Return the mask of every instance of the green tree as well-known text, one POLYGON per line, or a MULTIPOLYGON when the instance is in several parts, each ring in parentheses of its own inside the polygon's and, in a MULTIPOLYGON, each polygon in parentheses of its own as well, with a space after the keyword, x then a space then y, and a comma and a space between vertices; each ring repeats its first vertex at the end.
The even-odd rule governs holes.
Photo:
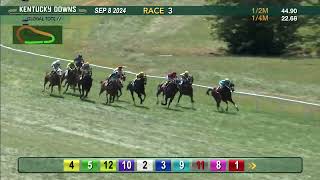
MULTIPOLYGON (((268 22, 254 22, 249 16, 243 17, 235 16, 216 16, 209 19, 211 23, 212 35, 221 39, 228 43, 228 49, 231 53, 236 54, 265 55, 277 55, 285 53, 289 45, 293 43, 297 40, 296 30, 302 25, 303 21, 293 22, 281 22, 279 17, 269 17, 268 22)), ((284 1, 274 0, 207 0, 208 3, 214 5, 232 5, 255 6, 261 7, 265 5, 276 6, 283 6, 281 7, 298 5, 302 2, 298 0, 288 0, 284 1)))

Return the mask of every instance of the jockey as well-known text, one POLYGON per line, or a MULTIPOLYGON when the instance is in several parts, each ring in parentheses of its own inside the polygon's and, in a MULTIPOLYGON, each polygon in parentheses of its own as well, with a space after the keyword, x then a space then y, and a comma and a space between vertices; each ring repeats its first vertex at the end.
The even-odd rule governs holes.
POLYGON ((81 68, 84 62, 84 60, 81 54, 79 54, 74 60, 74 65, 75 63, 76 67, 81 68))
POLYGON ((136 74, 136 79, 134 80, 138 80, 144 77, 145 77, 145 73, 143 72, 139 72, 141 73, 136 74))
POLYGON ((51 65, 51 67, 54 69, 51 71, 51 75, 54 73, 60 74, 58 73, 61 71, 61 67, 60 60, 58 60, 54 61, 51 65))
POLYGON ((67 76, 70 70, 71 71, 75 69, 75 64, 72 62, 71 62, 67 64, 67 69, 65 73, 65 76, 67 76))
POLYGON ((166 78, 166 82, 164 83, 164 87, 166 87, 169 83, 170 82, 171 82, 177 79, 177 73, 176 72, 172 72, 168 74, 167 74, 166 78))
POLYGON ((121 80, 123 78, 124 74, 123 70, 123 66, 118 66, 117 68, 113 70, 112 74, 107 78, 108 82, 111 80, 121 80))
POLYGON ((231 88, 229 87, 231 83, 231 81, 227 78, 223 80, 220 80, 219 83, 219 88, 221 88, 221 89, 225 87, 227 87, 229 89, 231 88))
POLYGON ((190 80, 189 79, 193 76, 190 75, 188 71, 184 71, 186 72, 180 74, 181 80, 182 81, 178 84, 181 85, 186 82, 190 80))
POLYGON ((176 72, 172 72, 166 75, 168 76, 166 78, 168 83, 169 82, 176 80, 177 76, 177 73, 176 72))
POLYGON ((92 68, 90 66, 89 62, 87 62, 83 64, 81 68, 81 73, 82 71, 81 76, 83 79, 84 75, 88 75, 91 76, 92 74, 92 68))

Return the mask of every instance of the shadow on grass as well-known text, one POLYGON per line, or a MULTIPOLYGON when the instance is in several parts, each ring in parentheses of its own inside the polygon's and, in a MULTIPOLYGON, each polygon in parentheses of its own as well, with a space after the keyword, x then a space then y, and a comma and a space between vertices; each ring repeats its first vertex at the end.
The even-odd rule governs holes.
POLYGON ((93 100, 91 100, 86 98, 84 99, 80 99, 84 102, 86 102, 95 104, 97 103, 93 100))
POLYGON ((194 110, 195 112, 196 108, 192 107, 180 106, 179 104, 175 106, 177 107, 188 110, 194 110))
POLYGON ((62 95, 50 94, 50 97, 59 98, 64 98, 62 95))
POLYGON ((103 105, 112 107, 122 109, 128 109, 124 107, 113 103, 109 104, 105 103, 100 103, 103 105))
POLYGON ((142 105, 134 105, 134 107, 135 107, 143 109, 151 109, 149 107, 142 105))
POLYGON ((130 102, 125 100, 115 100, 115 102, 118 102, 130 104, 130 102))
POLYGON ((173 109, 170 107, 171 108, 163 107, 163 109, 177 112, 184 112, 182 110, 178 109, 173 109))
POLYGON ((222 114, 231 115, 236 115, 239 113, 232 111, 233 112, 222 110, 217 110, 215 111, 222 114))
POLYGON ((67 92, 63 94, 70 95, 76 97, 80 97, 80 94, 73 93, 69 92, 67 92))

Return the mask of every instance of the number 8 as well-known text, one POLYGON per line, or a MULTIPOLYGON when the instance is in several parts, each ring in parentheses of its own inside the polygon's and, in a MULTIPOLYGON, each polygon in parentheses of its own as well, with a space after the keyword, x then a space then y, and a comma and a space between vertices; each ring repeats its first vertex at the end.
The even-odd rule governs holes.
POLYGON ((184 169, 185 166, 183 161, 180 161, 179 165, 180 163, 180 169, 184 169))
POLYGON ((219 169, 217 170, 221 169, 221 162, 219 161, 217 161, 216 165, 216 169, 219 169))

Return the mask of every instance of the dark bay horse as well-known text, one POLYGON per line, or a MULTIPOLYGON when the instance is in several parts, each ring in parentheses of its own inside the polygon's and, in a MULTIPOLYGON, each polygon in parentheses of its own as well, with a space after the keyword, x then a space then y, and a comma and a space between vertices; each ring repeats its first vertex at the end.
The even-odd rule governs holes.
POLYGON ((145 76, 142 78, 140 78, 130 82, 127 87, 127 90, 130 90, 131 95, 134 103, 135 104, 134 92, 136 92, 140 100, 140 104, 144 104, 143 103, 146 97, 145 88, 145 86, 147 82, 147 77, 145 76), (141 95, 143 95, 143 99, 142 97, 141 95))
POLYGON ((74 70, 69 70, 67 76, 65 76, 65 72, 63 77, 63 79, 67 80, 65 81, 65 85, 64 86, 68 85, 67 86, 65 92, 66 93, 70 85, 72 89, 73 89, 74 94, 75 92, 75 88, 78 84, 78 87, 81 95, 79 80, 80 82, 80 75, 78 73, 77 69, 72 69, 74 70))
POLYGON ((171 81, 170 83, 169 81, 165 88, 163 84, 164 83, 162 83, 158 85, 157 94, 157 105, 159 102, 158 96, 162 93, 164 100, 165 98, 165 104, 162 100, 161 104, 164 105, 168 105, 168 109, 169 108, 176 94, 179 90, 178 86, 177 81, 171 81), (168 101, 169 98, 169 103, 168 101))
POLYGON ((182 81, 180 79, 181 85, 179 82, 179 93, 180 93, 178 98, 177 105, 179 104, 180 100, 180 99, 182 96, 183 95, 189 96, 191 99, 192 106, 194 102, 193 97, 193 86, 192 88, 193 81, 193 77, 191 77, 187 79, 188 80, 182 81))
POLYGON ((211 93, 211 94, 215 100, 217 105, 217 109, 219 110, 221 101, 225 102, 227 104, 226 111, 228 111, 228 101, 232 103, 239 112, 239 109, 235 103, 232 98, 232 92, 234 92, 234 85, 232 82, 229 87, 231 88, 226 87, 220 88, 219 87, 209 88, 207 91, 207 95, 210 95, 210 91, 211 93))
POLYGON ((108 81, 107 80, 99 82, 101 83, 101 87, 100 91, 99 96, 105 91, 106 91, 106 95, 107 101, 106 99, 106 104, 111 103, 113 103, 115 99, 116 96, 118 96, 118 92, 120 87, 119 86, 119 82, 118 84, 117 80, 111 80, 108 84, 108 81))
POLYGON ((126 75, 124 73, 120 78, 120 80, 119 85, 120 85, 119 89, 117 93, 117 100, 119 100, 119 97, 123 95, 122 94, 123 83, 126 79, 126 75))
POLYGON ((93 80, 91 76, 91 74, 84 74, 82 79, 80 79, 79 83, 80 99, 82 99, 87 98, 88 94, 89 93, 92 86, 92 82, 93 80))
POLYGON ((53 92, 53 88, 54 86, 58 86, 59 94, 61 94, 61 84, 62 76, 62 72, 60 69, 60 71, 49 73, 47 72, 45 75, 44 80, 44 84, 43 88, 44 86, 43 92, 45 91, 46 85, 49 81, 49 86, 48 88, 52 87, 51 88, 51 93, 53 92))

